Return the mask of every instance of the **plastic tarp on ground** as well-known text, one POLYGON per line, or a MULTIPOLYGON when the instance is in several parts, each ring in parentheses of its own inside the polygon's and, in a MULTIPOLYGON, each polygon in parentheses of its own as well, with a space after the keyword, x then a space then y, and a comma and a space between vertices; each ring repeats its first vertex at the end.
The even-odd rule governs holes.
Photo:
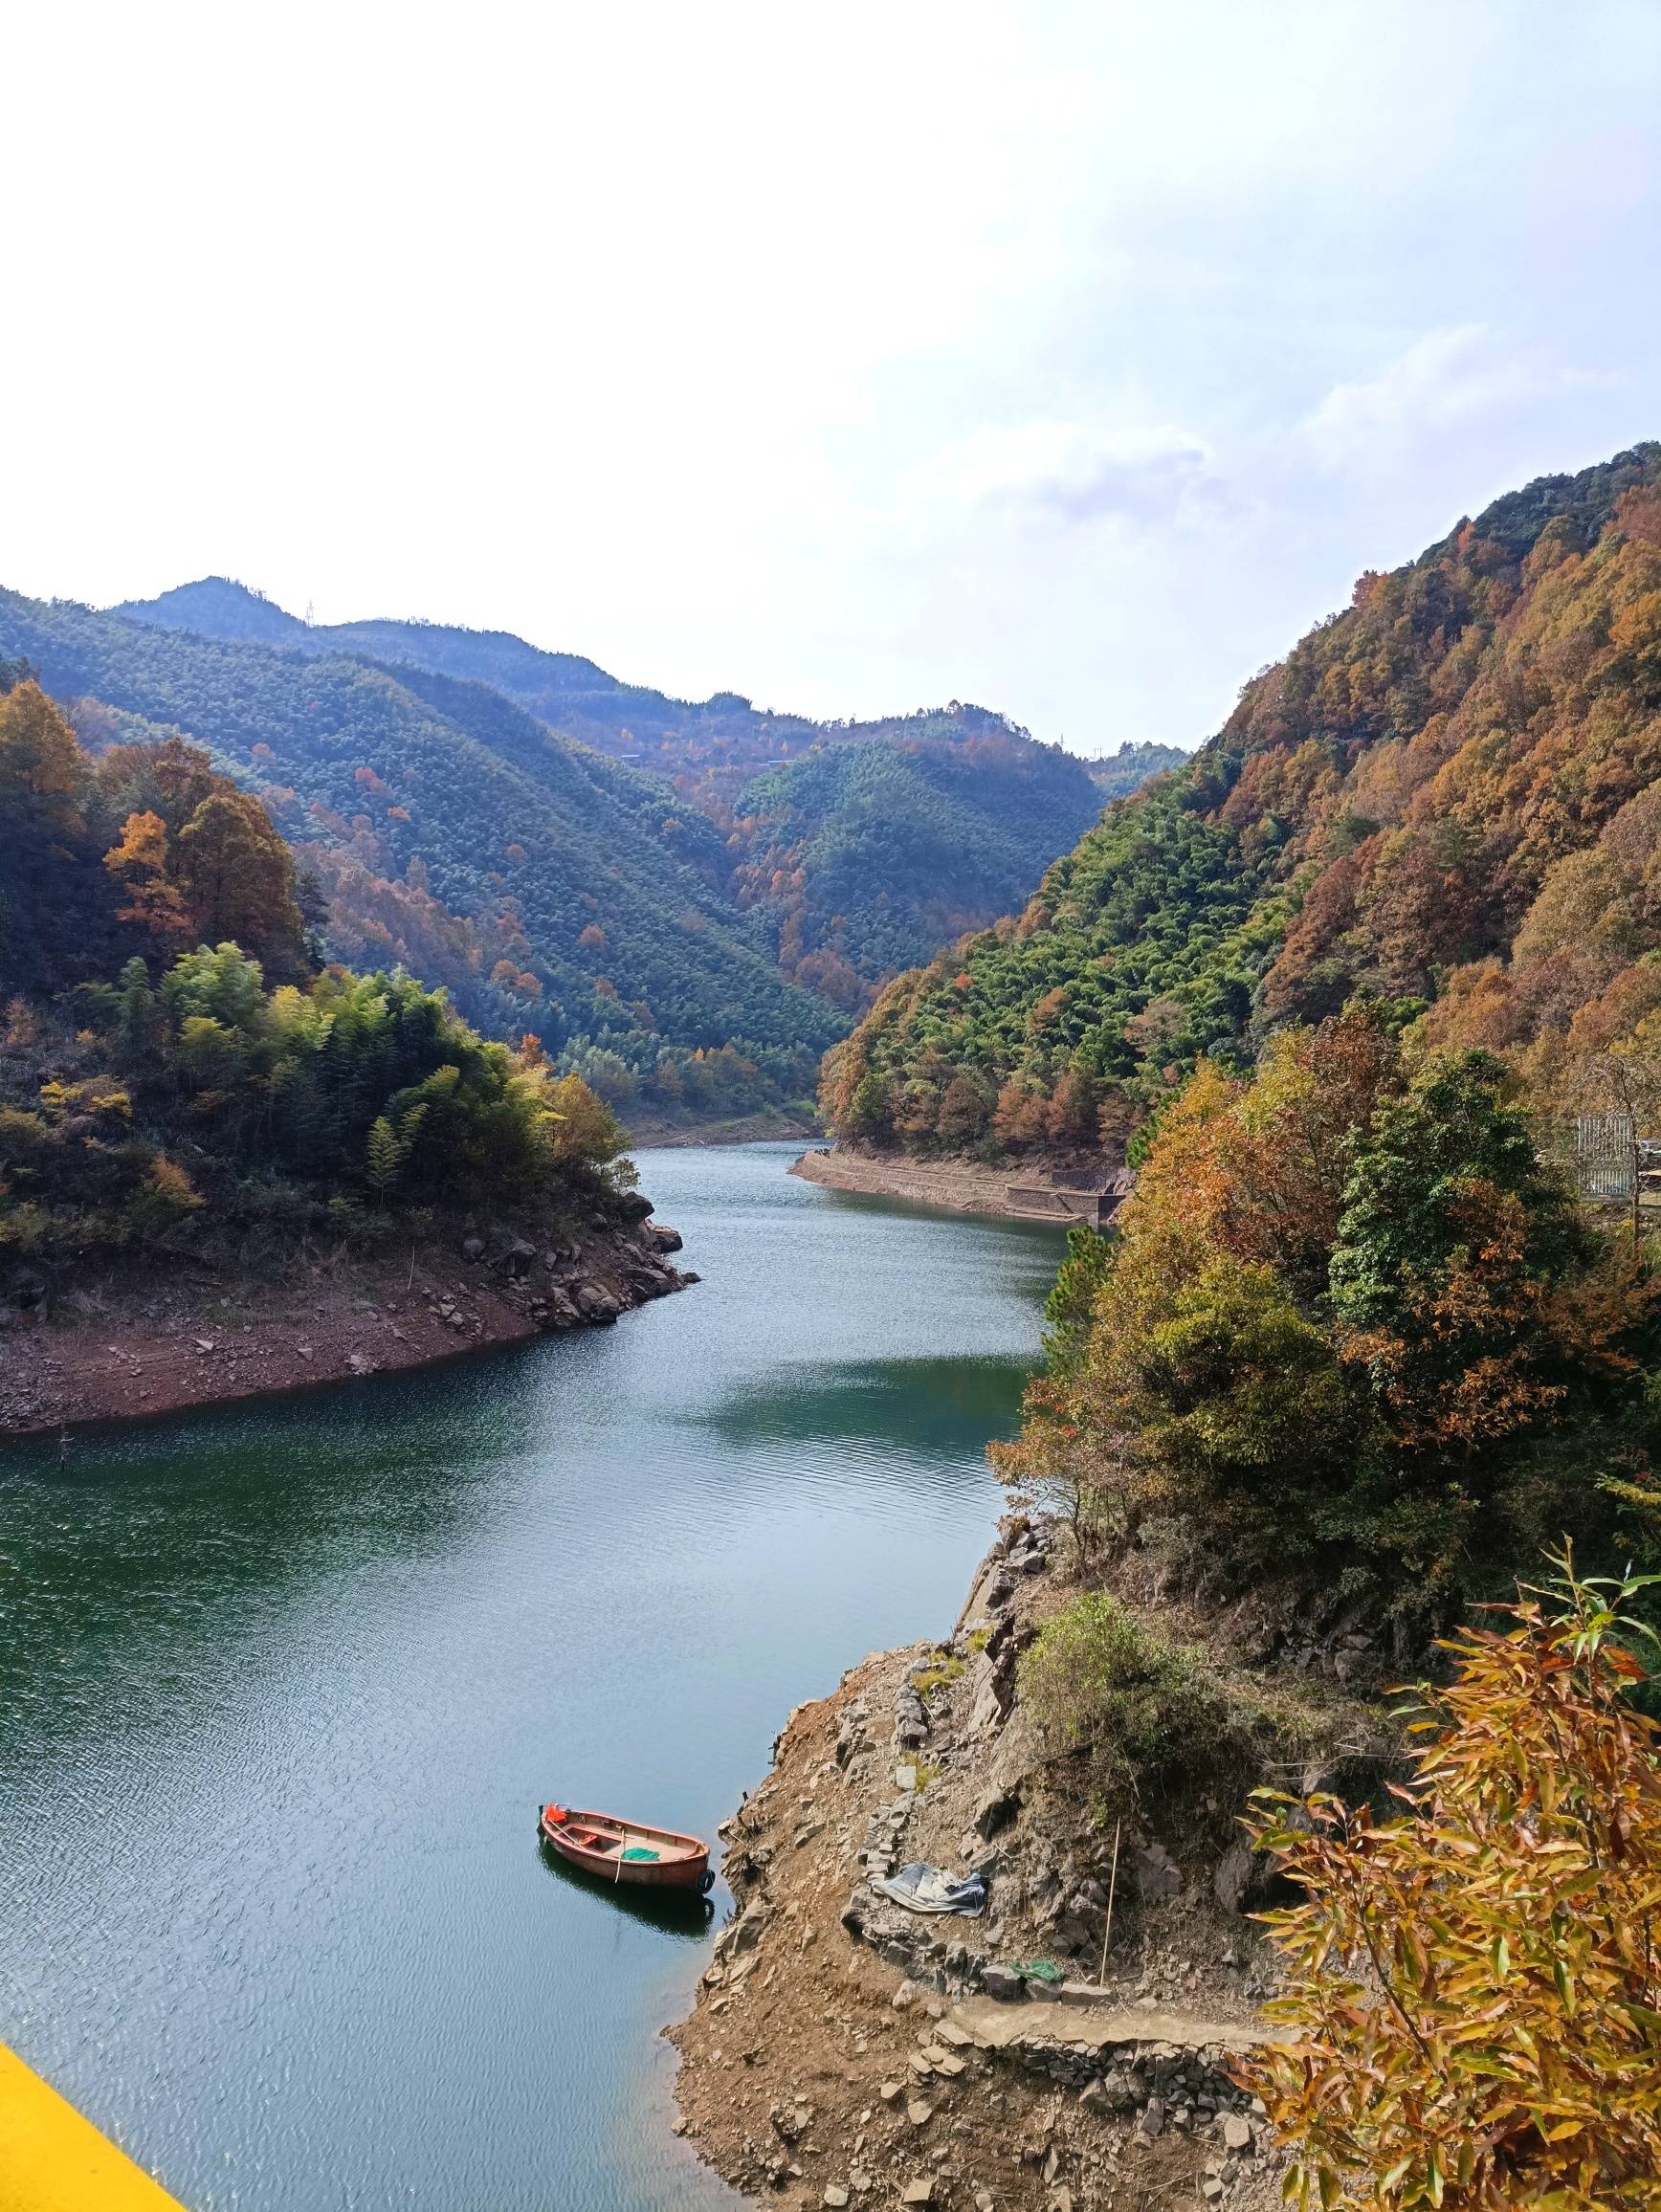
POLYGON ((886 1878, 874 1878, 873 1886, 907 1909, 923 1913, 979 1916, 986 1903, 986 1884, 978 1873, 961 1880, 925 1862, 912 1862, 886 1878))

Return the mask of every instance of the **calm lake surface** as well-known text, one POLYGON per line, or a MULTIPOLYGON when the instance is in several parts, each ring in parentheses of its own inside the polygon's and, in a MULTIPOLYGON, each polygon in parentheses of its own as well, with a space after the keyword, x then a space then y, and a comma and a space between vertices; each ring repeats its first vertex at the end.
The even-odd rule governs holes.
POLYGON ((671 2136, 672 2053, 656 2030, 685 2009, 716 1926, 663 1924, 544 1863, 534 1831, 543 1797, 633 1812, 707 1835, 762 1775, 786 1713, 873 1648, 949 1629, 999 1508, 982 1447, 1009 1429, 1060 1246, 1052 1229, 936 1216, 823 1191, 786 1175, 794 1145, 642 1154, 642 1178, 704 1282, 619 1324, 450 1367, 79 1440, 61 1470, 55 1451, 0 1450, 0 2034, 197 2211, 313 2212, 413 2205, 434 2212, 709 2212, 740 2202, 671 2136))

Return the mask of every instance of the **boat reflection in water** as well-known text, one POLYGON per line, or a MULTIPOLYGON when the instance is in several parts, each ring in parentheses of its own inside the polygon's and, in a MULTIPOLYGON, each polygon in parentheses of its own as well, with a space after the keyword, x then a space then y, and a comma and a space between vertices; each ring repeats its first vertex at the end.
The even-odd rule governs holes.
POLYGON ((573 1891, 603 1898, 627 1917, 686 1940, 699 1940, 706 1936, 716 1912, 715 1898, 695 1888, 647 1888, 620 1884, 608 1875, 584 1870, 564 1858, 539 1829, 538 1852, 545 1870, 573 1891))

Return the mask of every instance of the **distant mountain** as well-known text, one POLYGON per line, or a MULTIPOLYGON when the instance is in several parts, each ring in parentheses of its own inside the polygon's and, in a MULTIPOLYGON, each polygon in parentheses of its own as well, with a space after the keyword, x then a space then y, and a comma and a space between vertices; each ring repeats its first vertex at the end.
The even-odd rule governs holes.
POLYGON ((1103 804, 1130 795, 1152 776, 1185 765, 1191 754, 1182 748, 1150 741, 1123 742, 1114 754, 1091 760, 1085 764, 1103 804))
POLYGON ((223 641, 301 644, 314 634, 303 620, 287 612, 265 595, 228 578, 210 577, 167 590, 150 601, 128 601, 108 610, 119 616, 223 641))
POLYGON ((883 979, 1019 903, 1054 853, 1097 817, 1102 799, 1085 764, 989 719, 975 737, 947 718, 922 719, 910 740, 822 748, 752 781, 738 800, 730 846, 743 853, 733 879, 740 904, 764 917, 785 971, 852 1010, 869 1003, 883 979))
POLYGON ((1351 604, 1250 683, 1224 728, 1181 769, 1115 807, 1050 870, 1024 912, 895 982, 828 1068, 827 1111, 844 1133, 923 1152, 1002 1152, 1122 1137, 1166 1099, 1199 1054, 1244 1063, 1276 1024, 1327 1017, 1360 990, 1384 1000, 1393 1021, 1420 1018, 1425 1042, 1500 1050, 1559 1108, 1595 1095, 1616 1061, 1661 1069, 1661 443, 1647 443, 1577 476, 1545 477, 1499 499, 1401 569, 1361 578, 1351 604))
MULTIPOLYGON (((865 721, 826 721, 757 708, 736 692, 691 703, 620 681, 582 656, 545 652, 512 634, 405 620, 309 626, 240 584, 212 577, 114 610, 127 619, 209 636, 279 642, 312 654, 347 653, 388 668, 447 713, 458 713, 454 690, 434 694, 433 683, 482 685, 541 721, 626 763, 657 771, 673 785, 675 806, 657 812, 657 830, 713 888, 757 918, 785 972, 849 1012, 863 1007, 889 975, 1023 900, 1049 863, 1094 821, 1103 802, 1182 755, 1162 746, 1126 747, 1111 761, 1090 763, 1034 741, 998 713, 966 703, 865 721)), ((489 712, 475 699, 462 719, 489 712)))
POLYGON ((0 590, 0 657, 25 656, 60 698, 102 702, 75 712, 84 742, 179 729, 208 749, 217 766, 258 793, 331 895, 330 938, 344 956, 407 963, 426 980, 452 983, 469 1014, 499 1029, 534 1029, 583 1067, 592 1061, 614 1096, 653 1078, 662 1058, 677 1090, 679 1063, 722 1051, 760 1069, 763 1091, 798 1096, 843 1019, 822 1000, 780 976, 762 929, 737 913, 720 885, 725 852, 712 825, 681 814, 670 787, 569 741, 487 686, 341 654, 210 637, 0 590))
MULTIPOLYGON (((729 767, 778 757, 783 744, 807 745, 830 728, 799 716, 761 711, 736 693, 717 693, 703 702, 681 701, 653 689, 624 683, 581 655, 543 651, 516 635, 422 621, 381 619, 332 625, 309 625, 241 584, 211 576, 175 588, 148 601, 128 601, 110 611, 127 619, 223 639, 281 643, 311 653, 344 653, 421 668, 435 675, 489 685, 542 720, 602 749, 666 769, 690 762, 701 767, 716 760, 729 767)), ((863 725, 872 734, 887 725, 863 725)))
POLYGON ((661 1079, 669 1094, 734 1112, 808 1088, 813 1061, 894 974, 1021 902, 1113 796, 1181 755, 1147 744, 1089 763, 969 703, 855 723, 762 710, 733 691, 691 702, 620 680, 582 655, 543 651, 510 633, 396 619, 314 626, 230 578, 209 577, 104 612, 0 593, 0 653, 26 654, 73 711, 88 744, 180 729, 265 801, 321 889, 331 947, 357 965, 402 961, 426 981, 449 984, 471 1020, 503 1034, 531 1027, 621 1103, 661 1079))

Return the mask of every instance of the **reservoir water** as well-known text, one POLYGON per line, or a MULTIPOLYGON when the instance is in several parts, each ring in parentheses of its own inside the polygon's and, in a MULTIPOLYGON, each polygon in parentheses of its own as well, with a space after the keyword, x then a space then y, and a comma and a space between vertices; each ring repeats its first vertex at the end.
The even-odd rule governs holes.
POLYGON ((709 2212, 740 2202, 672 2136, 672 2054, 656 2031, 686 2008, 727 1893, 709 1926, 661 1921, 546 1863, 534 1837, 541 1798, 631 1812, 708 1835, 765 1768, 785 1715, 873 1648, 948 1630, 999 1510, 983 1446, 1009 1429, 1060 1247, 1052 1229, 918 1213, 806 1185, 785 1173, 793 1146, 642 1154, 642 1180, 704 1281, 620 1323, 432 1371, 80 1438, 71 1448, 0 1450, 0 2035, 197 2211, 709 2212))

